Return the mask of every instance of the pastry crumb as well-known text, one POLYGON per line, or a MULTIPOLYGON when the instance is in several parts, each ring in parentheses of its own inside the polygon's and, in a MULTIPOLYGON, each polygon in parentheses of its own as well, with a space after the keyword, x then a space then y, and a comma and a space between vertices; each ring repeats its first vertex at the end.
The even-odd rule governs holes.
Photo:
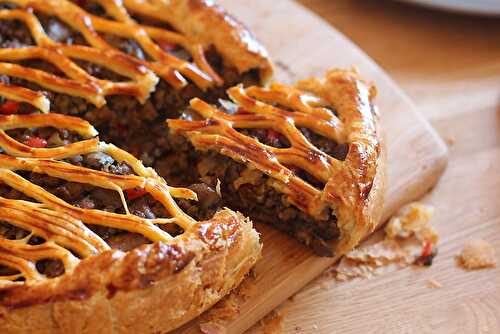
POLYGON ((365 245, 351 251, 342 258, 335 270, 335 277, 339 282, 357 278, 369 279, 391 270, 401 268, 414 264, 430 266, 437 252, 436 245, 439 239, 438 235, 429 223, 434 211, 433 207, 414 202, 402 207, 396 215, 391 218, 385 229, 385 238, 376 244, 365 245))
POLYGON ((278 311, 274 310, 267 315, 260 321, 260 326, 261 324, 263 334, 282 334, 284 330, 284 326, 283 321, 284 319, 282 313, 278 311))
POLYGON ((445 140, 448 145, 448 146, 452 146, 454 145, 456 141, 454 137, 450 136, 446 136, 448 137, 445 137, 445 140))
POLYGON ((432 278, 427 281, 427 285, 431 288, 442 288, 442 284, 438 281, 435 279, 432 278))
POLYGON ((319 325, 313 324, 312 329, 314 330, 318 330, 319 327, 317 326, 319 325))
POLYGON ((391 239, 400 238, 408 238, 414 235, 417 238, 422 241, 427 241, 433 244, 438 243, 438 236, 434 229, 430 225, 429 223, 434 213, 434 208, 431 206, 422 204, 417 202, 413 202, 401 208, 396 215, 391 218, 386 227, 385 230, 387 238, 391 239))
POLYGON ((463 268, 470 270, 496 267, 497 261, 495 250, 491 244, 486 241, 482 239, 472 239, 466 242, 459 257, 460 263, 463 268))

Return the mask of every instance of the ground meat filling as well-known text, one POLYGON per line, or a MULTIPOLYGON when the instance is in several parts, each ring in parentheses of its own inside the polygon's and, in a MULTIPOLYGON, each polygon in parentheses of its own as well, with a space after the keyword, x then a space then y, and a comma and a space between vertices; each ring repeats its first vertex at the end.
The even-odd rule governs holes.
MULTIPOLYGON (((120 197, 116 191, 100 188, 85 184, 70 182, 43 174, 28 172, 17 172, 23 177, 69 203, 75 206, 87 209, 95 209, 122 214, 125 212, 120 197)), ((123 230, 97 225, 86 225, 97 234, 112 247, 124 251, 128 251, 143 244, 151 243, 151 241, 140 234, 132 233, 123 230)), ((131 214, 144 218, 152 219, 169 217, 168 212, 153 197, 148 194, 133 197, 126 193, 128 207, 131 214)), ((39 272, 50 278, 64 274, 64 267, 60 260, 54 259, 44 259, 36 263, 36 267, 39 272)), ((0 222, 0 235, 8 239, 15 240, 26 238, 30 232, 5 222, 0 222)), ((0 196, 12 199, 26 199, 24 194, 4 185, 0 185, 0 196)), ((174 236, 183 233, 182 229, 174 224, 166 224, 159 227, 174 236)), ((46 241, 39 237, 31 236, 28 243, 33 245, 40 244, 46 241)), ((105 169, 109 162, 109 160, 101 165, 101 170, 105 169)), ((8 270, 0 266, 0 276, 8 270)))
MULTIPOLYGON (((119 194, 115 191, 75 182, 71 182, 39 173, 24 171, 18 171, 17 173, 33 183, 41 187, 65 201, 75 206, 87 209, 94 209, 123 214, 125 210, 119 194)), ((119 175, 125 175, 134 174, 133 168, 124 162, 117 161, 111 156, 103 152, 95 152, 87 154, 74 156, 64 160, 71 164, 119 175)), ((20 141, 26 141, 33 137, 45 141, 46 147, 54 147, 64 145, 81 140, 78 134, 67 130, 44 127, 46 128, 17 129, 8 131, 9 135, 20 141)), ((150 195, 139 189, 133 189, 129 191, 125 191, 126 203, 131 214, 147 219, 166 218, 170 216, 163 206, 150 195)), ((88 227, 101 237, 113 248, 128 251, 141 245, 152 242, 142 235, 108 227, 88 224, 88 227)), ((64 267, 61 261, 56 259, 44 259, 36 262, 37 270, 48 277, 55 277, 64 274, 64 267)), ((25 238, 29 235, 28 231, 5 222, 0 222, 0 235, 8 239, 17 240, 25 238)), ((16 190, 4 184, 0 184, 0 196, 10 199, 33 201, 35 200, 16 190)), ((158 227, 174 236, 183 233, 183 229, 174 224, 165 224, 158 227)), ((17 274, 11 269, 0 265, 0 277, 17 274)), ((28 243, 34 245, 46 242, 41 237, 31 236, 28 243)))
MULTIPOLYGON (((268 176, 258 171, 247 167, 215 152, 197 152, 185 139, 172 135, 170 141, 178 143, 175 157, 177 164, 171 164, 169 172, 165 177, 169 183, 186 184, 193 184, 190 188, 198 194, 199 199, 198 203, 186 200, 178 201, 179 206, 189 214, 198 219, 203 219, 222 207, 226 206, 244 213, 256 221, 268 223, 293 236, 310 247, 318 254, 324 256, 333 256, 331 250, 326 243, 338 238, 340 233, 336 225, 337 221, 335 216, 332 212, 328 212, 320 219, 311 217, 294 206, 290 204, 285 195, 275 190, 270 184, 268 176)), ((309 182, 321 188, 323 184, 316 180, 309 182)), ((308 181, 308 179, 299 173, 298 175, 308 181)), ((306 172, 298 170, 301 174, 306 172)))
POLYGON ((20 21, 16 20, 0 20, 0 48, 18 48, 34 44, 34 41, 28 29, 24 23, 20 21))
MULTIPOLYGON (((108 96, 106 105, 99 109, 84 99, 50 91, 26 80, 4 76, 3 81, 8 84, 18 85, 43 92, 51 102, 51 109, 56 112, 82 117, 87 120, 98 129, 104 141, 111 142, 128 151, 142 160, 146 165, 161 168, 166 165, 162 159, 172 153, 172 147, 165 139, 167 130, 164 124, 165 119, 181 117, 179 111, 186 107, 188 101, 197 96, 201 96, 210 103, 215 103, 221 98, 225 98, 227 88, 241 82, 247 85, 258 83, 258 73, 254 70, 240 75, 236 69, 225 64, 215 48, 210 48, 206 53, 207 60, 224 81, 224 85, 204 91, 192 83, 179 90, 174 89, 165 82, 161 80, 145 104, 140 103, 132 96, 108 96)), ((0 42, 12 43, 19 47, 33 44, 30 33, 22 23, 15 21, 0 21, 0 42)), ((51 31, 54 39, 61 43, 74 44, 81 36, 56 18, 40 16, 46 30, 51 31)), ((115 81, 123 81, 128 79, 104 67, 82 61, 74 60, 90 74, 98 78, 115 81)), ((135 41, 104 35, 111 44, 129 54, 141 58, 146 57, 144 52, 135 41)), ((37 60, 24 61, 23 65, 44 70, 62 75, 54 65, 37 60)), ((166 51, 186 60, 190 60, 191 56, 179 46, 169 46, 166 51)), ((35 111, 33 107, 29 106, 27 112, 35 111)))
MULTIPOLYGON (((93 209, 116 213, 124 214, 125 210, 120 195, 116 191, 102 188, 87 184, 72 182, 42 174, 31 172, 18 172, 23 177, 74 206, 86 209, 93 209)), ((131 214, 147 219, 162 218, 168 218, 169 215, 165 208, 150 195, 138 189, 125 191, 126 203, 131 214)), ((138 245, 151 242, 141 235, 103 226, 93 225, 87 225, 112 247, 125 251, 132 249, 138 245)), ((119 171, 114 174, 132 174, 132 168, 123 162, 117 163, 109 155, 102 153, 92 153, 83 156, 80 165, 90 168, 110 172, 119 171)), ((174 236, 183 232, 176 224, 166 224, 159 227, 174 236)))
POLYGON ((271 146, 277 148, 288 148, 292 146, 286 137, 280 133, 274 130, 270 129, 239 129, 238 131, 241 133, 254 138, 266 145, 271 146))
POLYGON ((333 157, 338 160, 345 160, 349 149, 349 145, 345 143, 338 143, 326 137, 322 136, 307 128, 299 128, 303 135, 315 146, 323 152, 333 157))
MULTIPOLYGON (((226 65, 214 47, 206 51, 207 60, 224 81, 224 85, 204 91, 192 83, 179 90, 174 89, 162 80, 145 104, 139 103, 133 96, 107 96, 107 104, 99 109, 84 99, 49 91, 35 84, 22 79, 2 76, 1 80, 7 84, 17 85, 43 92, 51 102, 51 109, 56 112, 82 117, 97 127, 104 141, 112 142, 140 158, 147 165, 162 169, 166 164, 162 160, 171 153, 172 147, 165 139, 166 129, 164 125, 164 119, 181 117, 179 111, 183 109, 193 97, 201 96, 210 103, 216 103, 218 99, 226 97, 225 89, 240 82, 248 85, 258 83, 258 74, 256 70, 241 74, 233 67, 226 65)), ((35 44, 29 31, 22 22, 14 20, 0 20, 0 47, 21 47, 35 44)), ((59 43, 72 44, 87 44, 81 35, 70 27, 56 18, 36 13, 49 36, 59 43)), ((126 39, 104 33, 103 37, 113 46, 137 58, 147 59, 147 55, 134 40, 126 39)), ((102 66, 78 60, 73 60, 90 74, 98 78, 111 80, 116 82, 128 79, 102 66)), ((23 65, 64 76, 56 66, 40 60, 22 61, 23 65)), ((181 46, 158 42, 161 48, 177 57, 190 61, 192 57, 181 46)), ((99 5, 91 1, 75 1, 96 16, 106 17, 104 9, 99 5)), ((140 23, 157 26, 173 30, 170 25, 147 18, 135 17, 140 23)), ((25 113, 36 111, 30 105, 21 108, 25 113)))
POLYGON ((50 127, 44 127, 42 128, 17 129, 7 130, 6 133, 14 139, 29 146, 34 146, 40 148, 50 148, 62 146, 82 140, 78 133, 64 129, 58 129, 50 127))

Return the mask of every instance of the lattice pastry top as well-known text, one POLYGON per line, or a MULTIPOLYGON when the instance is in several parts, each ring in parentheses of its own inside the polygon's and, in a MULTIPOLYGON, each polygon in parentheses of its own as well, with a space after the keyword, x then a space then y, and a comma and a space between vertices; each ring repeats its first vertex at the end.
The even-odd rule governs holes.
MULTIPOLYGON (((30 318, 40 322, 36 326, 65 327, 59 321, 75 320, 70 308, 52 319, 44 314, 58 303, 65 306, 75 299, 81 300, 80 308, 89 305, 111 307, 110 317, 123 316, 138 317, 134 304, 145 308, 142 312, 156 312, 154 304, 144 306, 143 299, 145 294, 159 298, 172 289, 179 289, 179 295, 171 293, 170 297, 185 300, 186 306, 174 302, 162 309, 164 319, 157 324, 163 331, 174 328, 206 309, 236 285, 258 258, 260 251, 258 237, 250 223, 230 210, 220 211, 211 221, 197 222, 178 207, 174 198, 196 199, 196 194, 188 189, 171 187, 150 168, 144 167, 141 162, 128 153, 110 144, 100 142, 93 127, 87 122, 78 118, 56 114, 0 115, 0 179, 2 186, 11 189, 0 196, 0 220, 27 233, 11 239, 0 235, 0 265, 13 271, 0 277, 0 312, 2 333, 30 327, 23 315, 29 312, 30 318), (54 187, 54 183, 68 185, 63 189, 72 193, 70 185, 84 186, 91 193, 98 189, 108 190, 100 201, 109 201, 110 191, 118 194, 123 207, 113 210, 91 206, 83 202, 71 203, 64 198, 70 196, 54 187), (164 216, 149 218, 131 213, 130 204, 139 196, 148 197, 158 204, 164 216), (133 236, 137 242, 126 252, 111 248, 109 239, 99 232, 100 226, 109 231, 127 231, 118 236, 133 236), (59 262, 65 274, 51 279, 38 265, 46 259, 59 262), (15 129, 36 129, 41 133, 46 129, 57 129, 48 139, 39 136, 17 137, 15 129), (71 132, 72 142, 54 141, 61 129, 71 132), (111 159, 101 164, 100 169, 84 161, 91 154, 96 159, 111 159), (211 270, 199 270, 209 262, 211 270), (116 294, 120 296, 118 305, 113 301, 116 294), (32 309, 25 307, 38 304, 42 307, 32 309), (48 141, 60 143, 48 148, 48 141), (192 298, 184 298, 186 293, 192 294, 192 298), (176 228, 165 228, 169 224, 176 228)), ((106 326, 113 326, 114 322, 108 319, 106 326)))
MULTIPOLYGON (((99 107, 106 103, 105 97, 116 94, 133 96, 143 103, 154 89, 159 76, 175 88, 183 88, 190 81, 204 89, 223 84, 223 80, 206 59, 205 52, 213 45, 226 62, 242 73, 256 68, 264 80, 270 76, 272 71, 266 52, 244 27, 212 3, 204 0, 187 1, 177 0, 168 1, 156 0, 95 0, 105 11, 106 17, 93 15, 78 6, 79 1, 57 0, 2 0, 0 3, 16 4, 17 8, 0 10, 0 20, 18 20, 23 22, 30 31, 35 45, 26 47, 0 49, 0 73, 29 81, 52 91, 82 98, 99 107), (49 38, 38 18, 38 14, 56 18, 81 35, 88 45, 71 45, 59 43, 49 38), (125 38, 136 42, 146 54, 143 59, 126 54, 106 41, 102 34, 125 38), (89 62, 103 67, 128 79, 118 82, 94 77, 76 64, 75 60, 89 62), (54 65, 61 74, 56 74, 10 62, 19 62, 34 59, 41 59, 54 65), (163 27, 140 24, 130 14, 138 17, 151 18, 175 28, 176 32, 163 27), (167 51, 179 46, 190 54, 192 62, 181 59, 167 51)), ((48 102, 40 93, 11 90, 9 99, 30 103, 44 111, 48 111, 48 102)))
POLYGON ((195 148, 202 150, 213 150, 246 164, 270 176, 272 187, 285 195, 290 203, 317 220, 324 220, 330 209, 337 218, 337 224, 341 234, 340 239, 333 241, 330 245, 338 256, 353 247, 365 236, 373 230, 379 221, 384 190, 384 154, 377 113, 372 101, 375 94, 375 88, 366 84, 354 72, 331 69, 323 80, 313 79, 300 81, 295 87, 274 83, 265 88, 236 86, 227 91, 234 104, 223 101, 224 108, 219 109, 198 99, 191 100, 191 107, 203 120, 168 120, 169 127, 174 131, 186 135, 195 148), (288 147, 273 147, 241 131, 249 129, 267 129, 270 136, 283 138, 289 143, 288 147), (314 144, 305 134, 311 132, 346 149, 327 154, 314 144), (304 171, 315 179, 314 183, 299 175, 304 171))

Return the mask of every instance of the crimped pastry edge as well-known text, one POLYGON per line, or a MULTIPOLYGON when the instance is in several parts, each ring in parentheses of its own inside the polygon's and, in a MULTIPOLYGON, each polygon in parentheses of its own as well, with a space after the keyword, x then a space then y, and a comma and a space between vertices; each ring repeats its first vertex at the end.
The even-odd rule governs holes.
MULTIPOLYGON (((367 165, 362 166, 362 173, 354 168, 354 182, 357 186, 363 179, 365 174, 373 171, 370 191, 367 197, 363 198, 362 194, 358 193, 355 199, 356 204, 351 209, 352 223, 339 226, 341 232, 340 239, 329 242, 330 247, 335 250, 334 258, 338 259, 356 247, 361 241, 365 239, 382 224, 382 217, 387 189, 387 147, 385 141, 385 134, 382 126, 378 109, 373 100, 377 94, 376 87, 371 83, 366 82, 355 69, 346 70, 342 69, 329 69, 322 82, 315 78, 298 81, 297 86, 309 86, 314 93, 322 92, 319 96, 334 105, 343 105, 360 111, 363 116, 363 108, 366 113, 362 119, 365 133, 370 133, 371 140, 375 140, 375 146, 369 141, 358 141, 364 148, 360 151, 356 150, 356 154, 353 157, 355 161, 363 161, 362 151, 369 149, 379 150, 374 160, 368 159, 367 165), (341 96, 335 96, 341 91, 341 96), (332 98, 337 100, 332 102, 332 98)), ((304 87, 300 87, 306 91, 311 91, 304 87)))
POLYGON ((212 220, 197 224, 190 237, 182 237, 170 246, 160 243, 144 245, 127 253, 111 250, 85 260, 71 273, 27 287, 22 285, 3 288, 0 292, 0 332, 7 333, 161 333, 175 329, 203 312, 238 285, 260 256, 261 248, 258 235, 252 228, 252 223, 240 214, 226 209, 217 213, 212 220))

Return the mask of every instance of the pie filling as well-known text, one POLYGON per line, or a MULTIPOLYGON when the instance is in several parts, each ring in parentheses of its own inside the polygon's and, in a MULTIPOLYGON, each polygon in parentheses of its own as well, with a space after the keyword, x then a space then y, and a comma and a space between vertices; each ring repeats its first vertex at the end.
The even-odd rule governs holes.
MULTIPOLYGON (((331 242, 340 238, 340 232, 337 226, 337 219, 333 211, 329 209, 318 217, 313 217, 290 203, 286 195, 278 191, 272 186, 271 177, 253 168, 214 151, 199 151, 182 135, 169 133, 168 142, 172 143, 173 151, 164 157, 165 167, 159 169, 169 184, 180 186, 193 185, 187 186, 198 194, 199 204, 194 207, 192 201, 181 200, 179 204, 190 215, 202 220, 219 208, 226 206, 239 211, 256 221, 270 224, 294 237, 311 248, 320 256, 333 256, 331 242)), ((345 160, 348 150, 348 144, 339 144, 306 128, 299 128, 303 135, 320 150, 338 160, 345 160)), ((256 139, 263 144, 278 148, 289 148, 290 144, 285 136, 271 129, 238 129, 239 132, 256 139)), ((287 166, 296 175, 320 191, 326 185, 302 169, 294 166, 287 166)), ((199 118, 195 112, 188 109, 179 117, 182 119, 195 120, 199 118)), ((228 112, 225 107, 220 105, 219 110, 228 112)), ((220 100, 224 106, 228 103, 224 100, 220 100)))

